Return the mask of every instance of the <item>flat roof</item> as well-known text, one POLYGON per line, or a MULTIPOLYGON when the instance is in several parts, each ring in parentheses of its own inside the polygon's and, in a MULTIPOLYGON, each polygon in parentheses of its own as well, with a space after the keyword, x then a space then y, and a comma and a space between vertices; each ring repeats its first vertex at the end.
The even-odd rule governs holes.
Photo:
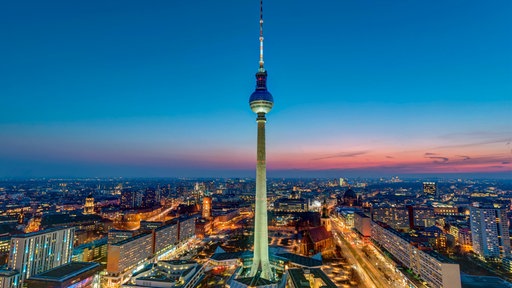
POLYGON ((22 234, 17 234, 12 236, 12 239, 17 238, 26 238, 54 232, 62 230, 70 229, 74 229, 74 227, 54 227, 56 228, 51 228, 34 232, 22 234))
POLYGON ((302 287, 307 288, 311 287, 309 281, 305 278, 305 274, 313 274, 315 278, 320 278, 324 284, 320 287, 331 288, 336 288, 337 286, 321 269, 317 268, 310 268, 312 269, 304 268, 292 268, 288 269, 288 273, 295 287, 302 288, 302 287))
POLYGON ((197 262, 196 261, 180 259, 177 259, 173 260, 163 260, 159 262, 167 263, 171 265, 176 265, 193 264, 197 264, 197 262))
POLYGON ((322 266, 322 262, 323 261, 312 258, 299 255, 291 253, 280 253, 275 255, 278 256, 289 260, 289 261, 304 267, 318 267, 322 266))
POLYGON ((53 269, 47 271, 30 277, 30 280, 46 280, 62 282, 66 281, 81 274, 100 268, 100 264, 93 262, 70 262, 70 263, 63 265, 57 267, 53 269))
POLYGON ((8 270, 0 269, 0 276, 4 276, 8 277, 18 274, 19 272, 15 270, 8 270))
POLYGON ((135 240, 143 237, 149 235, 151 235, 151 232, 146 232, 148 233, 142 233, 132 237, 126 239, 116 243, 111 244, 111 245, 116 246, 120 246, 135 240))
POLYGON ((216 253, 211 256, 210 259, 218 261, 228 260, 241 258, 244 253, 245 252, 224 252, 222 253, 216 253))
POLYGON ((462 287, 467 288, 476 288, 480 287, 493 288, 506 288, 504 287, 512 288, 512 283, 506 281, 498 277, 494 276, 477 276, 462 274, 461 277, 461 281, 462 287))
POLYGON ((262 286, 274 284, 275 283, 271 281, 263 278, 260 278, 258 273, 258 275, 251 277, 238 278, 233 281, 235 281, 243 284, 249 287, 260 286, 262 286))

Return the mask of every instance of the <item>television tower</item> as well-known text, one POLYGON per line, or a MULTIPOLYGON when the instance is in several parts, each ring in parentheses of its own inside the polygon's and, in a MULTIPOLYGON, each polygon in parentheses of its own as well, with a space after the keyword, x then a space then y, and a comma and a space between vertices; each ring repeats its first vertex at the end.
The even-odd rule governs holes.
POLYGON ((263 51, 263 0, 260 0, 260 38, 259 36, 260 47, 259 68, 256 74, 256 89, 251 95, 249 101, 250 106, 253 112, 257 114, 257 156, 256 179, 255 215, 254 238, 254 250, 253 263, 251 268, 250 275, 254 276, 261 270, 260 277, 269 280, 274 278, 270 267, 268 246, 267 199, 266 163, 265 134, 266 114, 273 108, 273 98, 266 86, 267 73, 264 68, 263 51))

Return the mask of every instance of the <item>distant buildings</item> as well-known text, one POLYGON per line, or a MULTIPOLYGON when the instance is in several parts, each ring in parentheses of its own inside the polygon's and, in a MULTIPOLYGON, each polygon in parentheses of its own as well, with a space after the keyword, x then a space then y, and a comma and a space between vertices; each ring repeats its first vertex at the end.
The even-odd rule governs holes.
POLYGON ((350 207, 357 206, 361 206, 358 196, 353 190, 349 188, 350 189, 346 190, 344 194, 340 204, 344 206, 348 206, 350 207))
POLYGON ((385 223, 394 229, 399 230, 405 230, 429 227, 435 225, 436 217, 433 207, 429 207, 413 205, 403 206, 398 205, 394 206, 384 205, 380 207, 374 207, 372 210, 372 220, 385 223))
POLYGON ((203 198, 202 217, 203 218, 209 220, 211 219, 212 199, 212 198, 208 196, 207 196, 203 198))
POLYGON ((438 194, 437 185, 435 182, 423 182, 423 193, 428 196, 438 198, 438 194))
POLYGON ((274 211, 281 212, 304 212, 308 211, 309 207, 307 200, 306 200, 302 198, 278 198, 274 203, 274 211))
POLYGON ((470 217, 473 251, 481 257, 488 258, 504 258, 510 256, 511 248, 508 221, 505 208, 500 208, 496 207, 491 204, 479 205, 481 204, 476 204, 470 207, 470 217))
POLYGON ((436 216, 435 218, 434 208, 430 207, 414 206, 407 206, 408 211, 409 225, 409 229, 417 229, 418 227, 422 228, 429 227, 435 225, 436 216))
POLYGON ((86 198, 84 207, 83 212, 83 214, 93 214, 95 213, 94 208, 94 199, 91 194, 86 198))
POLYGON ((410 225, 409 216, 408 210, 403 206, 396 206, 384 205, 380 207, 374 207, 372 210, 372 219, 373 221, 386 223, 396 230, 409 229, 410 225))

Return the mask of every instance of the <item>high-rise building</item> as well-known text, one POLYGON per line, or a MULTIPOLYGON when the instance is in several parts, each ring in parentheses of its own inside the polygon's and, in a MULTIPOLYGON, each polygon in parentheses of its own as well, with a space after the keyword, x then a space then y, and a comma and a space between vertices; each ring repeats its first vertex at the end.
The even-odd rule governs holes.
POLYGON ((86 198, 85 203, 83 210, 83 214, 94 214, 94 199, 92 195, 90 193, 89 196, 86 198))
POLYGON ((150 258, 153 254, 153 237, 152 233, 143 233, 138 235, 110 245, 108 247, 107 270, 108 274, 105 278, 104 286, 111 287, 119 287, 121 283, 127 279, 138 266, 144 264, 146 260, 150 258))
POLYGON ((16 235, 11 238, 11 249, 8 261, 8 268, 16 270, 20 272, 20 279, 21 285, 25 279, 33 275, 39 274, 64 264, 70 262, 73 250, 74 232, 74 228, 59 228, 49 229, 31 233, 16 235))
POLYGON ((473 251, 483 258, 503 258, 509 256, 511 251, 511 246, 510 242, 508 221, 505 208, 488 204, 481 205, 479 204, 474 204, 470 209, 470 221, 473 251))
POLYGON ((250 95, 249 103, 252 111, 257 114, 257 154, 256 177, 255 217, 254 238, 254 250, 253 263, 251 269, 251 276, 255 276, 261 270, 260 277, 266 279, 273 279, 273 274, 270 267, 268 245, 267 193, 265 132, 266 114, 271 111, 273 104, 273 97, 267 89, 266 81, 267 79, 267 72, 264 67, 263 52, 263 4, 260 0, 260 35, 259 39, 260 43, 260 47, 259 68, 256 74, 256 90, 250 95))
POLYGON ((160 227, 159 227, 154 230, 154 254, 160 254, 168 250, 179 242, 179 224, 177 220, 174 220, 160 227))
POLYGON ((423 182, 423 191, 426 195, 434 197, 438 197, 437 188, 437 184, 434 182, 423 182))
POLYGON ((195 236, 195 222, 197 218, 197 217, 190 216, 188 217, 183 217, 179 218, 179 242, 184 242, 195 236))

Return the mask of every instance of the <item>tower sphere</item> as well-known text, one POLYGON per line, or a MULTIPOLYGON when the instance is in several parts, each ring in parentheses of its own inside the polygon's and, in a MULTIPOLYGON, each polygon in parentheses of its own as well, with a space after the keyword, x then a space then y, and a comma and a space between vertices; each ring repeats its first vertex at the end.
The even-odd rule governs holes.
POLYGON ((263 71, 259 70, 256 74, 257 83, 255 91, 250 95, 249 103, 251 108, 254 113, 269 113, 273 106, 273 98, 271 94, 267 89, 266 84, 267 73, 264 69, 263 71))

